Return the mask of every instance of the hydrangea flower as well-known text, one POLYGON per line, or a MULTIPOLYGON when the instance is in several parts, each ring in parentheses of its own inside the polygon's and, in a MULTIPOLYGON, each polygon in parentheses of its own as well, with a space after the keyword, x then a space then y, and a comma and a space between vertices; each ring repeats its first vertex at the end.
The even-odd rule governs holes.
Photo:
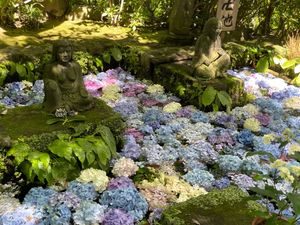
POLYGON ((223 178, 218 179, 213 182, 213 186, 219 189, 224 189, 230 186, 230 182, 229 178, 225 177, 221 177, 223 178))
POLYGON ((140 93, 144 92, 146 89, 146 85, 141 83, 133 82, 129 82, 124 85, 123 90, 124 96, 131 97, 133 97, 140 93))
POLYGON ((156 208, 162 208, 167 206, 168 205, 168 201, 170 198, 170 196, 166 193, 164 189, 160 187, 151 187, 143 189, 140 192, 142 195, 147 201, 149 205, 149 210, 153 210, 156 208))
POLYGON ((135 186, 133 182, 130 178, 122 176, 123 177, 119 177, 111 179, 108 185, 108 188, 106 189, 110 190, 122 188, 134 188, 135 186))
POLYGON ((93 202, 86 201, 82 201, 80 205, 73 214, 73 216, 74 224, 79 225, 89 225, 100 224, 103 222, 105 211, 107 208, 107 206, 103 206, 97 203, 93 202))
POLYGON ((121 155, 127 158, 136 159, 141 155, 141 149, 140 145, 136 143, 135 138, 131 135, 126 135, 125 137, 126 139, 124 147, 121 151, 121 155))
POLYGON ((181 104, 176 102, 173 102, 169 103, 163 107, 163 111, 169 113, 173 113, 177 111, 182 108, 181 104))
POLYGON ((236 185, 242 189, 247 190, 250 188, 255 186, 255 183, 252 178, 244 174, 232 174, 231 177, 232 182, 236 185))
POLYGON ((68 185, 67 189, 65 190, 68 192, 74 193, 77 196, 82 200, 95 200, 98 196, 97 192, 95 191, 95 187, 93 184, 89 183, 83 183, 76 181, 71 181, 68 185))
POLYGON ((0 207, 1 205, 0 212, 0 216, 6 213, 12 212, 16 210, 16 208, 20 206, 20 203, 18 199, 11 197, 3 195, 0 195, 0 207))
POLYGON ((295 96, 284 100, 283 103, 284 107, 289 109, 296 110, 300 110, 300 97, 296 96, 295 96))
POLYGON ((244 124, 244 128, 250 130, 254 132, 259 132, 261 129, 259 120, 255 118, 249 118, 245 120, 244 124))
POLYGON ((114 110, 121 114, 124 118, 128 117, 133 114, 135 114, 139 112, 138 107, 138 102, 133 99, 127 98, 129 99, 123 99, 119 101, 115 104, 114 110))
POLYGON ((87 168, 89 169, 82 170, 79 177, 76 180, 82 183, 92 183, 94 186, 96 191, 101 193, 102 192, 105 190, 108 184, 109 180, 108 176, 107 176, 105 171, 97 169, 91 168, 87 168))
POLYGON ((44 216, 36 211, 35 212, 35 207, 23 204, 16 208, 14 211, 8 212, 4 214, 0 217, 0 223, 4 225, 37 225, 41 223, 43 217, 44 216))
POLYGON ((209 121, 209 117, 204 113, 200 111, 198 111, 194 112, 191 116, 191 121, 194 123, 202 122, 204 123, 208 123, 209 121))
POLYGON ((72 214, 71 211, 67 205, 63 204, 59 204, 54 207, 49 207, 47 208, 48 216, 45 220, 44 222, 45 224, 56 225, 61 225, 70 224, 72 214))
POLYGON ((65 192, 59 192, 51 196, 50 200, 49 198, 49 203, 51 207, 54 207, 58 205, 63 204, 65 205, 72 210, 76 209, 79 205, 81 201, 81 199, 77 196, 71 192, 67 192, 67 191, 65 192))
POLYGON ((149 93, 163 93, 164 91, 164 87, 158 84, 156 84, 148 86, 146 91, 149 93))
POLYGON ((103 92, 101 98, 103 100, 106 102, 112 101, 116 101, 120 99, 121 97, 120 91, 121 91, 119 87, 120 86, 118 86, 114 84, 110 85, 109 85, 103 88, 102 91, 103 92))
POLYGON ((254 134, 248 130, 244 130, 240 131, 237 135, 237 138, 238 142, 239 142, 244 145, 246 146, 250 146, 250 148, 253 144, 253 142, 254 134))
POLYGON ((134 175, 138 169, 138 167, 134 162, 132 159, 123 157, 117 161, 113 167, 112 172, 115 176, 123 176, 128 177, 134 175))
POLYGON ((183 129, 178 132, 179 137, 181 140, 185 140, 187 143, 191 144, 196 142, 200 140, 205 140, 207 136, 213 129, 212 125, 208 123, 207 123, 197 122, 199 123, 191 124, 186 124, 183 129))
POLYGON ((134 220, 133 216, 119 209, 109 209, 105 214, 104 220, 103 220, 102 224, 105 225, 134 225, 134 220))
POLYGON ((239 157, 230 155, 222 155, 218 157, 219 168, 225 172, 236 172, 240 170, 243 162, 239 157))
POLYGON ((24 204, 40 207, 42 208, 48 205, 49 201, 50 198, 54 196, 57 192, 52 189, 49 188, 45 189, 41 187, 33 187, 35 188, 31 188, 27 194, 25 195, 23 203, 24 204))
POLYGON ((234 144, 235 146, 235 141, 230 133, 230 131, 222 128, 215 128, 208 136, 208 138, 207 138, 210 143, 216 147, 214 148, 218 151, 222 150, 225 146, 232 147, 234 144))
POLYGON ((183 178, 191 184, 206 188, 206 189, 210 189, 215 179, 213 175, 209 172, 204 170, 196 169, 193 170, 188 172, 187 174, 183 175, 183 178))
POLYGON ((104 205, 108 205, 109 208, 115 208, 120 209, 127 213, 131 214, 134 218, 135 221, 138 221, 142 219, 145 215, 148 210, 148 205, 145 199, 141 195, 135 188, 120 188, 118 189, 108 190, 104 191, 102 195, 100 200, 100 204, 104 205))

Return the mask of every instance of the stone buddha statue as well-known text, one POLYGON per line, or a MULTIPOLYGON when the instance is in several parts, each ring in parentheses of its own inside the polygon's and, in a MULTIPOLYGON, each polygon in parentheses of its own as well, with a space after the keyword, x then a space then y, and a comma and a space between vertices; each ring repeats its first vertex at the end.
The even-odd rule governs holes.
POLYGON ((198 39, 195 46, 195 53, 193 59, 193 75, 201 80, 210 80, 220 76, 222 76, 223 72, 229 67, 230 63, 230 56, 222 49, 221 44, 220 34, 222 29, 222 23, 216 18, 210 18, 205 24, 202 33, 198 39))
POLYGON ((82 75, 81 68, 79 64, 73 60, 73 49, 71 43, 66 40, 58 40, 53 46, 52 61, 50 64, 46 65, 43 76, 45 97, 43 104, 45 110, 51 113, 65 112, 65 114, 69 115, 73 115, 81 111, 85 111, 91 109, 95 103, 95 99, 89 95, 84 85, 82 75))

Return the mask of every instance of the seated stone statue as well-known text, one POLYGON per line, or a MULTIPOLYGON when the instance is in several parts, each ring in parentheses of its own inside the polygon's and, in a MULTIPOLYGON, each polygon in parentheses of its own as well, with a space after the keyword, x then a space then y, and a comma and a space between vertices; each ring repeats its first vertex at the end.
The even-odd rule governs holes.
POLYGON ((198 39, 195 46, 195 53, 193 59, 193 75, 198 78, 202 80, 208 80, 213 79, 219 76, 221 76, 224 71, 230 64, 230 56, 222 49, 220 35, 222 27, 222 23, 216 18, 211 18, 205 23, 204 28, 202 33, 198 39))
POLYGON ((45 98, 43 103, 45 110, 51 113, 61 114, 63 112, 68 115, 73 115, 80 111, 85 111, 90 109, 94 106, 95 100, 90 96, 85 88, 83 81, 82 75, 81 68, 79 64, 73 60, 73 51, 72 46, 69 41, 63 40, 58 40, 53 46, 52 61, 50 64, 46 65, 45 70, 43 75, 44 85, 45 98))

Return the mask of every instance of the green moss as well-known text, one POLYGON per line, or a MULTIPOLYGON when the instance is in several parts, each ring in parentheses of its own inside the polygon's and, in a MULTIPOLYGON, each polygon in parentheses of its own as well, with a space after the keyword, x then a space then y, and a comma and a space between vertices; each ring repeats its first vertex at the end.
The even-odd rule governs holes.
MULTIPOLYGON (((14 140, 22 136, 26 136, 39 135, 43 133, 49 133, 59 131, 67 131, 71 125, 73 126, 83 122, 71 122, 64 125, 62 123, 58 123, 51 125, 49 125, 45 122, 49 119, 53 117, 42 109, 42 105, 31 105, 33 106, 19 107, 10 109, 6 115, 0 117, 0 135, 6 136, 7 135, 11 137, 14 140)), ((79 114, 86 117, 85 123, 98 123, 109 127, 114 135, 118 138, 123 131, 124 125, 121 116, 113 111, 113 110, 102 101, 98 100, 95 108, 89 111, 83 112, 79 114)))
POLYGON ((194 224, 209 225, 242 225, 251 224, 252 219, 254 218, 253 211, 258 209, 263 210, 259 205, 254 203, 250 203, 247 199, 247 194, 241 190, 235 187, 231 187, 223 190, 217 190, 210 192, 206 195, 202 195, 184 202, 176 204, 166 209, 163 213, 162 220, 157 224, 166 225, 190 225, 194 224))

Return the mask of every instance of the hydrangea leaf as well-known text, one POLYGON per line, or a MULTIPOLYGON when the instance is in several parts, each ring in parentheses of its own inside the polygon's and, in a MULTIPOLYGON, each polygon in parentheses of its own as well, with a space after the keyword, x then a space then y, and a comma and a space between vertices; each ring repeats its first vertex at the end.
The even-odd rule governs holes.
POLYGON ((109 161, 111 157, 111 154, 109 149, 106 144, 102 140, 98 140, 95 144, 94 152, 98 155, 99 160, 102 165, 106 165, 109 161))
POLYGON ((95 129, 95 134, 100 133, 100 134, 107 146, 108 146, 112 156, 116 156, 117 155, 116 150, 116 142, 114 137, 112 133, 108 127, 102 125, 98 125, 96 131, 95 129))
POLYGON ((26 68, 22 65, 17 63, 16 65, 16 69, 17 73, 21 76, 19 77, 26 77, 27 73, 26 68))
POLYGON ((71 143, 70 145, 73 151, 73 152, 75 155, 83 165, 84 162, 85 160, 85 151, 76 143, 71 143))
POLYGON ((263 73, 267 71, 269 67, 269 62, 268 57, 263 57, 259 59, 256 66, 256 70, 259 72, 262 72, 263 73))
POLYGON ((104 52, 102 56, 103 56, 104 63, 105 62, 107 63, 110 64, 111 58, 111 56, 109 52, 104 52))
POLYGON ((49 154, 44 152, 34 151, 35 152, 31 152, 28 156, 28 160, 33 164, 33 162, 37 164, 38 165, 36 165, 39 170, 44 170, 46 171, 50 165, 50 158, 49 154))
POLYGON ((111 53, 114 59, 118 62, 122 60, 122 54, 120 49, 116 47, 115 47, 111 49, 111 53))
POLYGON ((294 59, 292 60, 288 60, 281 65, 282 68, 285 69, 292 67, 295 65, 296 61, 294 59))
POLYGON ((48 145, 48 149, 53 153, 70 161, 72 160, 72 149, 71 144, 63 140, 58 139, 52 142, 52 143, 48 145))
POLYGON ((219 91, 217 94, 218 97, 220 101, 223 106, 231 106, 232 104, 232 100, 230 96, 227 92, 223 91, 219 91))
POLYGON ((291 202, 293 206, 293 209, 296 215, 299 215, 300 213, 300 194, 294 193, 290 193, 286 196, 288 196, 288 198, 291 202))
POLYGON ((18 165, 23 162, 26 157, 27 157, 31 150, 29 145, 25 143, 19 142, 11 148, 7 153, 7 156, 14 156, 14 158, 17 164, 18 165))
POLYGON ((211 86, 208 86, 204 91, 202 95, 202 104, 205 106, 211 105, 215 98, 217 93, 217 90, 211 86))

